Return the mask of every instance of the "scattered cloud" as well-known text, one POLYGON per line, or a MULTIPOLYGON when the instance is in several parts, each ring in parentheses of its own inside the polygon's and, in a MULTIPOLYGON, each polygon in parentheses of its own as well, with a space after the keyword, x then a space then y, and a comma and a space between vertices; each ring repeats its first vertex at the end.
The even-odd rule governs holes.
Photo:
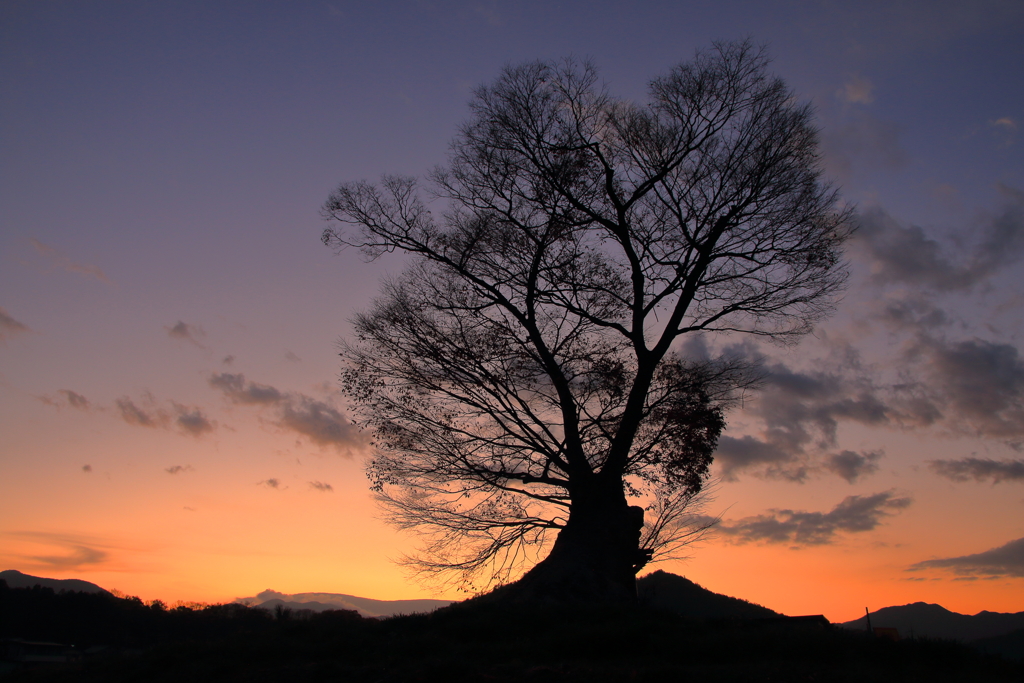
POLYGON ((99 267, 92 265, 77 263, 64 254, 56 248, 45 244, 33 238, 30 241, 37 251, 48 260, 56 267, 68 272, 78 273, 84 276, 94 278, 104 283, 111 284, 111 281, 99 267))
POLYGON ((302 359, 290 350, 286 350, 285 357, 288 360, 292 362, 300 362, 302 359))
POLYGON ((1024 439, 1024 362, 1015 346, 977 339, 955 342, 924 338, 912 348, 911 354, 919 356, 935 396, 935 401, 946 405, 946 421, 950 428, 963 433, 1004 439, 1017 448, 1024 439))
POLYGON ((942 569, 951 571, 962 576, 985 577, 1024 577, 1024 538, 1019 538, 999 547, 979 553, 957 557, 926 560, 912 565, 908 571, 916 571, 932 569, 942 569))
POLYGON ((221 391, 234 403, 246 405, 275 405, 287 400, 286 395, 272 386, 259 384, 252 382, 247 382, 243 374, 219 373, 211 376, 208 381, 211 386, 221 391))
POLYGON ((854 234, 852 245, 869 263, 873 280, 878 284, 904 284, 927 287, 939 292, 964 291, 973 287, 1004 267, 1018 262, 1024 251, 1024 193, 1009 187, 1000 187, 1006 205, 999 213, 985 218, 976 230, 970 231, 973 238, 969 243, 957 243, 952 240, 942 243, 919 226, 901 224, 879 207, 861 211, 858 217, 858 229, 854 234))
POLYGON ((799 456, 800 448, 794 448, 783 439, 776 439, 775 443, 760 440, 749 435, 736 438, 725 435, 720 438, 715 457, 717 462, 722 468, 722 478, 733 482, 741 471, 766 467, 769 475, 774 478, 783 478, 802 482, 808 474, 806 466, 794 465, 799 456))
POLYGON ((773 543, 787 543, 799 545, 820 545, 833 543, 838 533, 859 533, 874 530, 884 518, 895 514, 909 506, 912 502, 909 497, 898 497, 893 490, 865 496, 849 496, 827 513, 776 509, 769 510, 768 513, 720 523, 715 529, 736 543, 760 542, 773 543))
POLYGON ((175 325, 164 328, 167 332, 170 338, 189 342, 201 348, 205 348, 199 339, 205 336, 205 333, 201 327, 189 324, 179 320, 175 325))
POLYGON ((81 469, 85 473, 91 473, 93 470, 92 466, 89 464, 84 464, 81 469))
POLYGON ((178 414, 175 421, 178 427, 185 433, 198 437, 205 433, 213 431, 216 425, 209 419, 204 414, 200 408, 189 408, 175 403, 174 405, 178 414))
POLYGON ((310 487, 316 490, 323 492, 333 492, 333 488, 330 484, 317 481, 311 481, 307 483, 309 483, 310 487))
POLYGON ((308 438, 315 443, 322 446, 332 446, 341 450, 363 446, 363 438, 358 429, 344 418, 339 411, 327 403, 305 396, 299 396, 295 399, 282 405, 279 425, 292 430, 308 438))
POLYGON ((263 486, 277 490, 281 488, 281 482, 276 478, 271 478, 257 482, 257 486, 263 486))
POLYGON ((859 366, 859 358, 850 349, 841 362, 829 361, 829 371, 811 369, 800 371, 778 362, 766 366, 761 390, 744 406, 744 418, 757 418, 763 424, 759 434, 734 437, 726 433, 720 440, 716 456, 724 480, 735 480, 741 471, 754 471, 766 477, 801 482, 814 472, 828 471, 850 480, 851 466, 859 465, 856 476, 870 473, 877 457, 861 454, 862 461, 854 461, 850 455, 829 455, 827 451, 836 448, 839 424, 844 421, 870 426, 890 426, 897 422, 920 419, 907 413, 908 408, 890 405, 885 394, 859 366))
MULTIPOLYGON (((936 427, 942 435, 954 437, 966 436, 998 440, 1018 451, 1024 449, 1024 357, 1014 345, 977 339, 951 341, 936 333, 939 316, 925 305, 916 308, 906 307, 898 313, 906 319, 894 328, 909 333, 900 347, 893 373, 885 382, 878 368, 862 366, 856 354, 810 362, 810 369, 799 370, 778 362, 767 365, 761 390, 745 402, 739 423, 741 432, 722 435, 715 458, 721 477, 730 482, 745 473, 772 479, 802 482, 813 476, 829 473, 853 483, 877 471, 883 454, 876 450, 857 451, 838 448, 840 425, 849 424, 904 430, 936 427)), ((935 472, 953 479, 1017 480, 1020 465, 1013 461, 1003 462, 970 459, 962 461, 946 461, 933 465, 935 472)))
POLYGON ((824 468, 841 477, 850 483, 854 483, 860 478, 876 472, 879 468, 877 462, 884 455, 880 452, 874 452, 858 453, 847 449, 839 453, 828 456, 824 468))
POLYGON ((26 325, 13 318, 6 310, 0 307, 0 343, 4 343, 9 339, 19 335, 31 332, 31 329, 26 325))
POLYGON ((366 442, 359 430, 345 418, 343 414, 327 401, 316 399, 297 392, 283 392, 272 386, 248 381, 242 373, 215 373, 208 378, 209 385, 221 391, 234 404, 273 407, 277 413, 276 426, 296 433, 323 447, 332 447, 341 452, 349 453, 364 446, 366 442))
POLYGON ((137 405, 130 397, 125 396, 116 400, 115 403, 123 420, 129 424, 144 427, 158 427, 165 426, 167 422, 167 417, 165 413, 156 409, 145 410, 137 405))
POLYGON ((38 397, 40 401, 47 405, 60 408, 66 406, 85 411, 88 411, 91 407, 90 401, 82 395, 74 391, 63 389, 57 392, 58 397, 46 396, 46 395, 38 397))
POLYGON ((984 458, 969 457, 958 460, 934 460, 928 462, 929 467, 937 474, 954 481, 963 482, 973 479, 980 482, 990 480, 995 484, 1004 481, 1024 481, 1024 459, 998 461, 984 458))
POLYGON ((841 89, 837 92, 837 96, 842 100, 848 103, 865 104, 869 104, 874 101, 873 84, 869 79, 854 75, 847 81, 841 89))
POLYGON ((130 425, 153 428, 169 428, 175 425, 182 433, 197 437, 216 429, 217 424, 206 416, 201 408, 182 405, 170 400, 171 410, 164 409, 148 392, 141 401, 141 406, 128 396, 123 396, 114 402, 122 419, 130 425))
MULTIPOLYGON (((946 436, 999 439, 1012 448, 1024 450, 1024 358, 1014 340, 958 337, 972 324, 963 318, 963 297, 993 291, 994 277, 1020 263, 1024 253, 1024 193, 1001 185, 1003 205, 957 233, 939 237, 918 226, 901 224, 879 208, 863 211, 851 247, 852 260, 869 268, 857 322, 829 338, 827 328, 820 338, 826 357, 798 360, 799 367, 768 359, 761 389, 745 401, 732 429, 721 437, 716 457, 722 478, 732 480, 743 474, 800 482, 825 472, 855 482, 878 469, 881 453, 841 449, 838 442, 839 426, 848 424, 904 430, 934 428, 946 436), (866 363, 848 337, 886 333, 885 341, 897 354, 866 363)), ((698 338, 684 349, 688 355, 709 356, 698 338)), ((975 476, 977 463, 969 470, 942 469, 942 473, 975 476)), ((986 477, 1005 476, 1008 470, 989 467, 986 477)), ((997 337, 1001 332, 989 324, 985 332, 997 337)))
POLYGON ((175 475, 180 473, 194 471, 194 468, 190 465, 174 465, 164 469, 168 474, 175 475))
POLYGON ((71 390, 60 390, 59 393, 65 396, 67 403, 71 406, 78 409, 85 410, 89 408, 90 404, 87 398, 80 394, 71 390))
POLYGON ((222 364, 229 366, 233 364, 235 357, 234 355, 226 355, 222 360, 222 364))

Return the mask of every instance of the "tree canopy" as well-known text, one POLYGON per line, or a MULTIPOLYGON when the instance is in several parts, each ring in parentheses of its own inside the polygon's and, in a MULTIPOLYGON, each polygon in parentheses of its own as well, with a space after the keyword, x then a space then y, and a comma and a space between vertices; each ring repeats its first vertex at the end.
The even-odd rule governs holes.
POLYGON ((356 340, 342 345, 342 383, 358 422, 374 434, 375 454, 367 465, 373 488, 398 526, 430 532, 420 568, 508 580, 557 531, 550 555, 521 580, 543 594, 565 591, 622 600, 635 596, 635 573, 660 550, 667 553, 703 528, 679 523, 706 482, 728 403, 755 379, 748 364, 737 360, 691 358, 681 352, 683 338, 696 333, 746 333, 783 341, 804 333, 831 310, 846 278, 840 250, 851 229, 834 189, 822 179, 811 106, 798 103, 783 81, 768 74, 766 52, 744 41, 716 45, 649 83, 649 101, 639 104, 612 97, 588 62, 530 63, 507 67, 493 84, 476 89, 469 118, 452 143, 448 161, 420 180, 394 176, 340 185, 324 205, 326 245, 359 247, 370 258, 398 250, 414 257, 405 272, 386 281, 370 309, 355 319, 356 340))

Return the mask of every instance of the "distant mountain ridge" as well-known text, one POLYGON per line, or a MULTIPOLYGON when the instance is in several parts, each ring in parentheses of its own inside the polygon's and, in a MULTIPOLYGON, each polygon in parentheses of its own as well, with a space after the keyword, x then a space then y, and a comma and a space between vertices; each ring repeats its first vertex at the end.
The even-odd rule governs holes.
POLYGON ((238 598, 233 602, 270 609, 280 607, 292 609, 307 609, 319 612, 330 610, 353 610, 365 617, 386 617, 401 614, 412 614, 429 612, 452 603, 448 600, 423 599, 405 600, 377 600, 344 594, 326 593, 311 593, 285 594, 269 589, 249 598, 238 598))
MULTIPOLYGON (((950 611, 937 604, 918 602, 906 605, 886 607, 870 613, 871 627, 898 628, 901 637, 921 637, 951 639, 967 642, 1004 635, 1024 628, 1024 612, 1006 613, 983 611, 975 615, 966 615, 950 611)), ((865 616, 855 620, 837 625, 856 630, 865 630, 867 625, 865 616)))
POLYGON ((109 593, 105 589, 93 583, 77 579, 54 579, 31 576, 16 570, 5 570, 0 572, 0 579, 4 580, 10 588, 30 588, 37 585, 57 591, 73 591, 91 593, 109 593))

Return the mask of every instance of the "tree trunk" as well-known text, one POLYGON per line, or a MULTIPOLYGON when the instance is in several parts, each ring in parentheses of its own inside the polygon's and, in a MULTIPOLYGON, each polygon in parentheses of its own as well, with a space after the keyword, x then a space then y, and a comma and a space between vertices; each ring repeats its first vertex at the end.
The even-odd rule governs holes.
POLYGON ((503 601, 520 602, 593 603, 636 603, 636 573, 650 559, 650 554, 639 548, 644 512, 642 508, 628 505, 623 493, 621 481, 605 482, 596 477, 587 486, 573 487, 570 514, 567 524, 560 532, 548 556, 516 582, 495 592, 495 597, 503 601))

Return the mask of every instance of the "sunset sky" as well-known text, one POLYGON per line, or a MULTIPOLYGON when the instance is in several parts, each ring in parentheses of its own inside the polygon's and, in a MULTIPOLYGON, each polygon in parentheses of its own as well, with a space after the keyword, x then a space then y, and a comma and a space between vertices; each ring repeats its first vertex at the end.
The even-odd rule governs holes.
POLYGON ((715 464, 716 495, 707 512, 723 516, 718 533, 682 561, 652 566, 788 614, 818 613, 842 622, 884 606, 925 600, 961 612, 1024 610, 1024 4, 1017 2, 602 2, 4 2, 0 13, 0 568, 57 578, 80 578, 150 600, 225 601, 263 591, 347 593, 374 598, 464 597, 420 585, 392 561, 417 545, 378 520, 362 468, 366 439, 349 425, 338 387, 337 341, 350 333, 349 318, 369 305, 382 277, 404 267, 398 255, 367 264, 356 251, 335 254, 320 243, 320 207, 337 183, 395 173, 418 176, 443 161, 475 86, 492 81, 506 64, 574 56, 592 59, 613 94, 642 102, 648 81, 716 40, 752 39, 770 49, 773 70, 817 110, 824 166, 856 213, 859 229, 849 248, 851 283, 837 314, 796 347, 759 346, 740 338, 705 340, 714 349, 740 344, 765 358, 766 387, 730 416, 715 464))

